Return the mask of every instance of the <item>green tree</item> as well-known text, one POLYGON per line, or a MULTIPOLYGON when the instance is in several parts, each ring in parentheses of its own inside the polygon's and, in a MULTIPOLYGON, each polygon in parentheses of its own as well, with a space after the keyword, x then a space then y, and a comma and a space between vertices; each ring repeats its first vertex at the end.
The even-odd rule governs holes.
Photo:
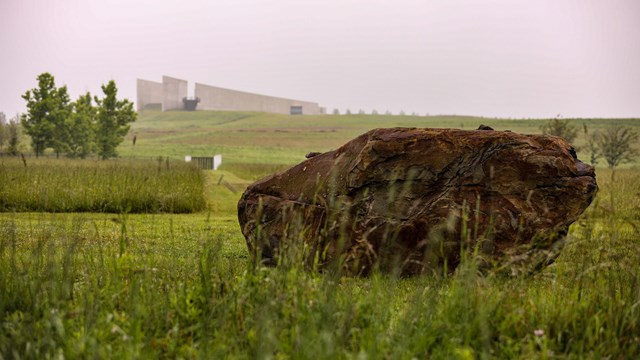
POLYGON ((607 128, 605 131, 597 133, 593 140, 597 146, 599 153, 605 160, 610 168, 614 168, 623 163, 632 161, 638 152, 634 147, 638 142, 639 138, 638 133, 635 132, 630 128, 617 125, 607 128))
POLYGON ((8 140, 7 153, 14 156, 19 154, 20 138, 19 116, 15 116, 17 117, 8 123, 8 140))
POLYGON ((69 146, 70 129, 67 121, 69 117, 71 110, 70 98, 67 92, 66 86, 57 89, 57 101, 59 106, 54 112, 54 116, 52 117, 53 125, 53 133, 47 146, 52 148, 56 154, 57 158, 61 154, 69 152, 69 146))
POLYGON ((55 87, 55 79, 50 73, 42 73, 37 77, 38 83, 38 87, 28 91, 22 96, 27 102, 27 113, 22 115, 21 121, 26 133, 32 138, 32 146, 37 156, 42 155, 47 147, 53 147, 57 154, 63 152, 66 148, 66 138, 68 131, 64 120, 68 117, 69 105, 69 99, 66 86, 59 88, 55 87))
POLYGON ((98 155, 103 159, 117 156, 116 148, 124 139, 130 128, 130 124, 136 120, 137 115, 133 109, 133 104, 126 99, 122 100, 117 100, 117 88, 115 83, 112 79, 107 85, 102 85, 102 90, 105 96, 101 99, 95 98, 98 109, 96 129, 96 142, 98 155))
POLYGON ((590 164, 596 165, 601 154, 597 142, 600 133, 594 132, 586 135, 587 141, 585 146, 585 150, 590 154, 590 164))
POLYGON ((71 104, 71 113, 67 120, 68 135, 67 148, 67 155, 70 157, 77 157, 84 158, 95 150, 96 119, 97 109, 93 106, 91 94, 88 91, 85 95, 81 95, 76 101, 71 104))
POLYGON ((552 135, 560 137, 571 143, 576 139, 578 131, 577 127, 571 124, 568 120, 564 120, 558 117, 551 119, 544 124, 539 127, 542 133, 546 135, 552 135))

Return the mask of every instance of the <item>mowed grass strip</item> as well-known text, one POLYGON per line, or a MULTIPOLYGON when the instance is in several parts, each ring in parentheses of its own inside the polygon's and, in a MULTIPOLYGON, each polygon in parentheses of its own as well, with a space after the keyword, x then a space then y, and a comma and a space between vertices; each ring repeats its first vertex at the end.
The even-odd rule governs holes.
POLYGON ((158 160, 110 160, 106 161, 55 159, 28 159, 24 162, 17 158, 1 158, 0 163, 0 212, 24 212, 28 211, 51 212, 65 212, 156 213, 162 212, 175 213, 190 213, 200 211, 206 208, 204 193, 204 176, 200 170, 186 163, 159 158, 158 160))

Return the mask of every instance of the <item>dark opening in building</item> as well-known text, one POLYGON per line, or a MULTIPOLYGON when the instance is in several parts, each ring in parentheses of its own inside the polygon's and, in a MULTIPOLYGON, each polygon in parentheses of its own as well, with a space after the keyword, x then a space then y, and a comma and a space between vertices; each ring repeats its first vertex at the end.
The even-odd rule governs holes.
POLYGON ((196 110, 197 105, 200 101, 200 99, 196 97, 194 98, 190 98, 187 97, 183 98, 184 109, 189 111, 193 111, 196 110))
POLYGON ((301 106, 291 106, 290 109, 290 114, 293 115, 302 115, 303 113, 303 107, 301 106))

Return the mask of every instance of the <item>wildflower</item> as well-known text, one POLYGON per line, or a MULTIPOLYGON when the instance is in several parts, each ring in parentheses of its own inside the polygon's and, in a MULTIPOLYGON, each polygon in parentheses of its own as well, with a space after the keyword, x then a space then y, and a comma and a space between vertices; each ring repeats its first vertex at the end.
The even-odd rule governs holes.
POLYGON ((544 336, 544 330, 540 329, 536 329, 535 331, 534 329, 534 334, 536 337, 540 337, 544 336))

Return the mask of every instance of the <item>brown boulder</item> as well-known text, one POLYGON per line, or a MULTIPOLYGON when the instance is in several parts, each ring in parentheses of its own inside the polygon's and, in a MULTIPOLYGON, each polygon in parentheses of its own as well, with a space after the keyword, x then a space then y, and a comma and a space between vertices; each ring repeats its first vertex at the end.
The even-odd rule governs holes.
POLYGON ((251 255, 267 264, 276 265, 285 249, 289 255, 297 248, 298 260, 322 269, 335 265, 352 275, 367 275, 373 268, 407 275, 428 272, 451 272, 466 254, 477 253, 482 266, 504 269, 512 273, 530 272, 551 263, 559 253, 569 226, 590 204, 597 191, 594 168, 577 160, 573 147, 559 137, 540 135, 523 135, 507 131, 397 128, 371 130, 335 150, 312 157, 285 171, 260 180, 248 187, 238 204, 239 221, 251 255))

